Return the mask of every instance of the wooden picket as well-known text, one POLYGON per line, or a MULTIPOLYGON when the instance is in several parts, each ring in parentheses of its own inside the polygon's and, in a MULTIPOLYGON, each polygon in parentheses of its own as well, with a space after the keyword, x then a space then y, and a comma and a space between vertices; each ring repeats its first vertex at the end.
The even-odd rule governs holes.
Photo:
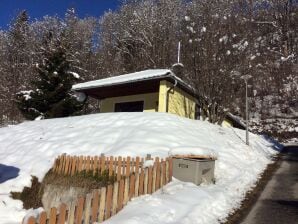
POLYGON ((108 171, 109 176, 115 175, 118 182, 123 175, 127 177, 132 173, 139 173, 144 163, 144 159, 141 160, 140 157, 133 158, 129 157, 123 158, 119 156, 118 158, 113 156, 107 157, 104 155, 91 157, 89 156, 71 156, 64 154, 56 158, 53 166, 52 171, 58 174, 68 175, 72 176, 82 171, 93 171, 94 176, 98 170, 102 174, 105 170, 109 170, 108 171))
POLYGON ((112 201, 113 195, 112 196, 113 192, 113 186, 111 185, 109 185, 107 189, 107 197, 106 202, 105 215, 105 219, 106 219, 110 218, 111 214, 112 201))
POLYGON ((68 175, 72 176, 81 171, 91 171, 94 175, 97 173, 102 173, 106 170, 109 176, 115 175, 116 179, 114 183, 100 189, 96 189, 75 201, 73 201, 67 205, 62 203, 59 208, 52 207, 48 213, 42 212, 37 220, 33 217, 28 218, 26 224, 64 224, 85 223, 102 222, 119 212, 132 198, 146 194, 152 194, 172 180, 172 158, 160 159, 158 157, 154 159, 154 165, 144 168, 144 159, 138 157, 134 158, 128 157, 124 158, 120 157, 107 157, 104 155, 91 157, 77 156, 71 156, 64 154, 56 158, 52 171, 62 175, 68 175))
POLYGON ((93 192, 92 207, 91 222, 93 223, 97 221, 97 217, 99 204, 99 200, 100 190, 94 190, 93 192))
POLYGON ((47 220, 47 214, 44 210, 40 215, 39 219, 39 223, 42 224, 46 224, 47 220))
POLYGON ((60 205, 59 214, 58 224, 64 224, 66 220, 67 205, 63 203, 60 205))

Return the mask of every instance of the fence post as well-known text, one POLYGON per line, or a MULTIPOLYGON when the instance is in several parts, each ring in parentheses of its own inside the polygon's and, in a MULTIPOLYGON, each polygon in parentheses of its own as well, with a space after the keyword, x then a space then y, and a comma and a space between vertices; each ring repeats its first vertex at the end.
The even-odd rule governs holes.
POLYGON ((77 171, 80 172, 82 171, 83 167, 83 156, 80 156, 79 159, 79 163, 77 171))
POLYGON ((173 171, 173 159, 171 156, 169 159, 169 181, 172 181, 173 171))
POLYGON ((63 173, 64 175, 67 174, 69 161, 69 156, 70 155, 66 156, 64 162, 65 160, 64 164, 65 162, 64 170, 63 168, 63 173))
POLYGON ((106 187, 102 187, 101 190, 100 202, 99 209, 99 220, 97 221, 101 222, 104 221, 105 208, 106 200, 106 187))
POLYGON ((131 164, 130 173, 134 173, 135 171, 135 160, 132 156, 131 160, 131 164))
POLYGON ((145 172, 144 183, 144 194, 147 194, 148 192, 148 168, 145 168, 145 172))
POLYGON ((135 176, 133 173, 130 177, 130 181, 129 194, 129 200, 134 196, 135 190, 135 176))
POLYGON ((114 181, 113 192, 112 207, 112 215, 115 215, 117 211, 118 199, 118 191, 119 183, 117 180, 115 183, 114 181))
POLYGON ((141 172, 139 178, 139 195, 143 195, 144 193, 144 170, 142 167, 141 172))
POLYGON ((118 199, 118 206, 117 211, 119 211, 123 208, 123 204, 124 190, 124 181, 122 178, 119 183, 118 199))
POLYGON ((161 172, 160 166, 159 157, 156 157, 156 185, 155 190, 158 190, 160 187, 160 170, 161 172))
POLYGON ((88 223, 89 224, 90 220, 90 214, 92 197, 92 193, 88 193, 86 196, 85 204, 84 209, 84 223, 88 223))
POLYGON ((49 224, 56 224, 57 209, 54 207, 53 208, 52 207, 50 211, 49 224))
POLYGON ((80 197, 77 202, 76 218, 76 223, 81 223, 82 221, 83 214, 84 204, 85 199, 84 197, 80 197))
POLYGON ((71 169, 72 167, 71 171, 71 175, 72 177, 75 173, 77 166, 76 162, 77 164, 77 158, 75 155, 73 158, 72 165, 71 169))
POLYGON ((113 174, 113 169, 114 157, 112 156, 110 156, 109 164, 108 168, 109 166, 109 176, 110 178, 113 174))
POLYGON ((47 213, 44 211, 40 213, 39 222, 39 224, 46 224, 47 220, 47 213))
POLYGON ((135 178, 135 185, 134 189, 135 189, 134 195, 136 198, 139 194, 139 180, 140 174, 138 173, 136 173, 135 178))
POLYGON ((151 194, 152 192, 152 174, 153 168, 151 165, 148 169, 148 193, 151 194))
POLYGON ((169 160, 167 157, 165 164, 166 162, 166 181, 165 182, 166 184, 169 183, 169 160))
POLYGON ((126 177, 125 179, 124 192, 123 201, 123 205, 126 205, 129 199, 129 177, 126 177))
POLYGON ((87 156, 86 159, 86 166, 85 169, 87 173, 90 169, 90 156, 87 156))
POLYGON ((163 182, 162 186, 164 186, 166 183, 166 162, 167 161, 163 160, 162 165, 162 182, 163 182))
POLYGON ((108 185, 107 192, 106 204, 105 215, 105 220, 109 218, 110 218, 111 212, 112 200, 113 194, 112 196, 113 192, 113 185, 108 185))
POLYGON ((118 159, 117 163, 118 161, 117 166, 117 181, 120 181, 121 175, 122 161, 122 157, 120 156, 119 155, 118 159))
POLYGON ((58 169, 58 173, 61 174, 63 173, 64 163, 64 158, 65 154, 62 154, 60 158, 60 163, 58 169))
POLYGON ((95 175, 98 168, 98 156, 95 156, 94 158, 93 171, 93 175, 95 175))
POLYGON ((129 177, 130 173, 130 163, 131 159, 130 156, 128 156, 126 162, 126 172, 125 176, 128 177, 129 177))
POLYGON ((103 153, 101 156, 101 160, 100 158, 101 162, 101 173, 102 175, 105 170, 105 157, 103 153))
POLYGON ((93 193, 92 208, 92 215, 91 219, 92 223, 96 222, 98 219, 98 214, 99 200, 100 190, 94 190, 93 193))
POLYGON ((153 170, 153 175, 152 180, 153 178, 152 183, 152 192, 155 192, 156 190, 156 179, 157 165, 157 161, 156 158, 154 163, 153 170))
MULTIPOLYGON (((66 216, 66 212, 67 208, 66 204, 62 203, 60 206, 59 211, 59 213, 58 222, 56 223, 61 224, 65 224, 66 216)), ((43 223, 46 224, 46 223, 47 222, 43 223)))
POLYGON ((68 215, 68 219, 67 217, 68 223, 68 224, 72 224, 74 223, 75 211, 76 205, 75 201, 72 201, 69 208, 68 215))
POLYGON ((27 222, 27 224, 35 224, 36 222, 34 217, 30 217, 27 222))
POLYGON ((135 166, 136 166, 135 173, 138 174, 139 173, 140 165, 140 157, 136 157, 136 161, 135 166))

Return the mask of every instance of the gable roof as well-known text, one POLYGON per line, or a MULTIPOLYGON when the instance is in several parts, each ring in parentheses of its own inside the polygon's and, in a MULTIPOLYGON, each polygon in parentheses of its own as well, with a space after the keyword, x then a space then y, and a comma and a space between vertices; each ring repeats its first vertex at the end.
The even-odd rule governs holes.
POLYGON ((246 129, 246 124, 245 124, 241 121, 240 117, 237 116, 229 112, 226 115, 226 119, 232 123, 233 127, 234 127, 244 130, 246 129))
POLYGON ((150 70, 146 70, 127 74, 112 77, 91 81, 77 84, 73 85, 72 90, 78 91, 83 90, 96 88, 103 87, 114 86, 123 84, 139 82, 149 80, 168 78, 175 80, 184 87, 193 92, 194 92, 194 89, 180 78, 174 74, 171 70, 167 69, 148 69, 150 70))

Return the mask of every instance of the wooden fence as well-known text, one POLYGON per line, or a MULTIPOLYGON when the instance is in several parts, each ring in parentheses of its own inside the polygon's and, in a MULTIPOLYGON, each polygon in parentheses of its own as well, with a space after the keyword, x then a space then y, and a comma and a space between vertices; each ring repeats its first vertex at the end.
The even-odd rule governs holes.
POLYGON ((127 158, 118 157, 117 159, 112 157, 107 158, 103 156, 99 157, 72 157, 64 155, 57 158, 53 167, 53 171, 62 174, 73 175, 77 172, 84 170, 88 171, 92 170, 95 172, 97 168, 102 172, 108 170, 109 174, 116 173, 118 179, 111 185, 97 189, 83 197, 78 198, 78 200, 71 203, 69 205, 61 204, 59 208, 51 208, 49 214, 43 211, 37 221, 34 217, 30 217, 26 220, 28 224, 66 224, 87 224, 95 222, 102 222, 119 212, 127 203, 131 198, 146 194, 151 194, 172 180, 172 158, 160 159, 158 157, 151 161, 152 166, 144 167, 144 159, 127 157, 127 158))
POLYGON ((95 176, 96 172, 102 173, 107 170, 110 175, 117 174, 117 180, 120 180, 120 176, 128 176, 132 173, 139 172, 143 165, 145 160, 151 160, 151 156, 149 154, 146 159, 138 157, 134 158, 129 157, 112 157, 114 156, 107 157, 103 155, 99 156, 89 157, 91 156, 71 156, 63 154, 56 159, 53 166, 53 172, 60 174, 73 176, 75 174, 82 171, 92 171, 95 176))

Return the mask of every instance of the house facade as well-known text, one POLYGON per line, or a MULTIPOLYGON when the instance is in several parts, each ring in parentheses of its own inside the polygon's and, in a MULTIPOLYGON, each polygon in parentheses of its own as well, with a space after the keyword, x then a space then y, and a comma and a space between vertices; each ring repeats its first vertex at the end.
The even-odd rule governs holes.
POLYGON ((100 100, 100 113, 113 112, 165 112, 174 114, 188 118, 195 119, 198 114, 198 107, 196 104, 196 94, 194 89, 174 74, 171 70, 165 69, 153 69, 103 79, 77 84, 73 86, 73 90, 94 98, 100 100))

